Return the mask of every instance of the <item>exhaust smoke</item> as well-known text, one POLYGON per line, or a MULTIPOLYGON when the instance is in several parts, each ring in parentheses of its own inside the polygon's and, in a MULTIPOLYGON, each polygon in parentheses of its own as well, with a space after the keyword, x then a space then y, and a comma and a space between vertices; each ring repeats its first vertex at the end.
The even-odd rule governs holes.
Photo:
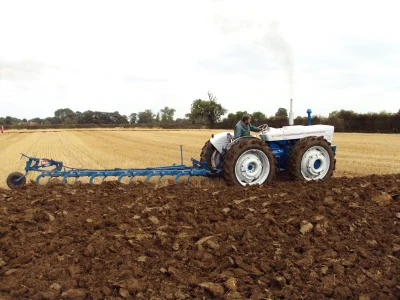
POLYGON ((276 21, 272 21, 269 26, 269 29, 262 39, 262 45, 273 54, 274 58, 279 61, 283 68, 285 72, 287 79, 289 87, 290 98, 293 98, 294 90, 294 70, 292 50, 290 46, 284 38, 280 35, 278 31, 278 27, 279 23, 276 21))

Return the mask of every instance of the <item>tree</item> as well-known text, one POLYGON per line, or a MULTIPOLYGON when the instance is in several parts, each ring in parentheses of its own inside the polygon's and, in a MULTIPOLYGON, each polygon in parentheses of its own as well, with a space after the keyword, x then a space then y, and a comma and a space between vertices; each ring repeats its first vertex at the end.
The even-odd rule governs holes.
MULTIPOLYGON (((59 118, 55 117, 48 117, 44 119, 44 123, 47 124, 45 123, 56 124, 61 124, 61 120, 59 118)), ((75 122, 74 124, 76 124, 75 122)))
POLYGON ((75 114, 75 118, 78 124, 82 123, 81 122, 82 114, 80 111, 76 111, 75 114))
POLYGON ((217 103, 217 99, 214 95, 208 92, 209 100, 204 100, 200 99, 194 100, 191 106, 191 113, 186 115, 193 121, 205 119, 212 125, 219 121, 220 119, 227 111, 221 104, 217 103))
POLYGON ((38 117, 36 118, 30 119, 29 122, 34 122, 39 124, 43 124, 44 122, 44 120, 38 117))
POLYGON ((74 114, 74 113, 71 109, 67 108, 63 108, 65 109, 59 109, 55 111, 54 116, 59 118, 62 119, 63 119, 69 116, 74 114))
POLYGON ((265 120, 266 118, 265 114, 261 112, 257 111, 256 113, 255 111, 252 115, 252 121, 257 122, 262 121, 260 120, 265 120))
POLYGON ((279 108, 275 115, 277 117, 288 117, 288 113, 286 108, 279 108))
POLYGON ((77 124, 77 120, 76 122, 75 118, 70 117, 66 117, 63 121, 62 124, 69 124, 67 125, 77 124))
POLYGON ((121 118, 121 123, 119 124, 129 124, 129 120, 127 115, 122 115, 121 118))
POLYGON ((384 116, 391 116, 392 114, 392 113, 385 110, 383 110, 379 112, 379 115, 384 116))
POLYGON ((12 119, 12 124, 17 124, 21 122, 21 119, 19 119, 14 117, 10 118, 12 119))
POLYGON ((160 122, 160 113, 157 113, 155 120, 156 122, 160 122))
POLYGON ((129 117, 130 124, 133 124, 137 122, 138 117, 137 113, 132 113, 129 117))
POLYGON ((13 121, 12 123, 12 117, 10 116, 6 116, 5 121, 5 125, 12 125, 13 121))
POLYGON ((27 119, 25 118, 21 121, 25 123, 27 122, 27 119))
POLYGON ((163 123, 168 122, 172 122, 173 120, 174 114, 176 110, 172 108, 168 108, 167 106, 160 110, 161 114, 161 120, 163 123))
POLYGON ((236 113, 232 113, 228 114, 227 118, 225 120, 227 119, 229 122, 233 124, 233 123, 237 123, 238 121, 242 119, 243 115, 248 114, 248 112, 246 111, 237 111, 236 113))
POLYGON ((351 110, 345 110, 341 109, 343 110, 337 111, 337 110, 330 113, 329 116, 330 117, 335 117, 343 119, 349 119, 354 117, 358 114, 351 110))
POLYGON ((190 123, 190 119, 186 118, 178 118, 174 121, 177 123, 182 124, 186 123, 190 123))
MULTIPOLYGON (((67 108, 61 108, 63 109, 59 109, 54 112, 54 118, 58 118, 60 121, 61 122, 57 122, 56 120, 51 121, 52 124, 77 124, 78 122, 77 114, 72 111, 71 109, 67 108)), ((46 121, 49 122, 49 121, 50 120, 46 121)))
POLYGON ((129 124, 127 116, 123 115, 119 115, 121 114, 117 111, 116 111, 112 113, 106 113, 107 118, 108 116, 109 122, 109 123, 114 124, 129 124))
POLYGON ((93 124, 94 122, 94 112, 90 110, 83 112, 79 120, 81 124, 93 124))
POLYGON ((147 110, 138 113, 138 123, 149 123, 154 121, 154 119, 155 115, 153 114, 152 110, 147 109, 147 110))

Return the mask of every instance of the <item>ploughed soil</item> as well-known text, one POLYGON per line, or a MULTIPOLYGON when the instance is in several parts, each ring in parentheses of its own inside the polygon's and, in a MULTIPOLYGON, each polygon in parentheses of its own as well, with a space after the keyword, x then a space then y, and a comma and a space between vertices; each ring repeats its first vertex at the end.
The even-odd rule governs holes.
POLYGON ((333 178, 325 182, 275 182, 268 186, 211 188, 180 184, 161 187, 142 183, 131 185, 108 182, 97 185, 68 185, 56 184, 41 186, 30 184, 18 191, 0 189, 0 299, 256 299, 398 299, 400 295, 400 174, 351 178, 333 178))

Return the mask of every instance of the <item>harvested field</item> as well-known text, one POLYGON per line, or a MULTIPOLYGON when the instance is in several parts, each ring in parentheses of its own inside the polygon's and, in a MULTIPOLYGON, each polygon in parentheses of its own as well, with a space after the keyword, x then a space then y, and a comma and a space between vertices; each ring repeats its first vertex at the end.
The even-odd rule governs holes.
POLYGON ((0 299, 7 299, 264 299, 399 299, 400 292, 400 174, 350 178, 333 178, 326 182, 311 182, 307 183, 278 181, 263 187, 199 188, 188 185, 157 186, 149 184, 126 185, 110 182, 92 186, 82 184, 37 186, 31 184, 17 192, 0 188, 0 299))

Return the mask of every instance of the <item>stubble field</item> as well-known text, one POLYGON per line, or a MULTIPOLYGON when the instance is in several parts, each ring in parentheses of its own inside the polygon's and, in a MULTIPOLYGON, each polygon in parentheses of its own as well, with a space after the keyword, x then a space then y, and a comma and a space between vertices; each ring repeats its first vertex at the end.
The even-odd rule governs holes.
POLYGON ((122 168, 167 165, 180 162, 179 145, 183 145, 184 163, 190 164, 190 157, 198 159, 200 150, 212 131, 85 131, 8 132, 0 136, 0 153, 3 161, 0 167, 0 299, 249 299, 400 299, 400 135, 335 134, 333 143, 337 145, 337 168, 333 178, 324 182, 294 182, 281 178, 267 186, 247 187, 226 187, 221 181, 201 180, 190 185, 148 184, 138 182, 128 185, 111 182, 90 186, 82 183, 66 185, 51 183, 46 186, 30 185, 16 192, 5 188, 5 178, 11 171, 22 171, 25 166, 18 153, 61 160, 68 166, 87 168, 122 168))

